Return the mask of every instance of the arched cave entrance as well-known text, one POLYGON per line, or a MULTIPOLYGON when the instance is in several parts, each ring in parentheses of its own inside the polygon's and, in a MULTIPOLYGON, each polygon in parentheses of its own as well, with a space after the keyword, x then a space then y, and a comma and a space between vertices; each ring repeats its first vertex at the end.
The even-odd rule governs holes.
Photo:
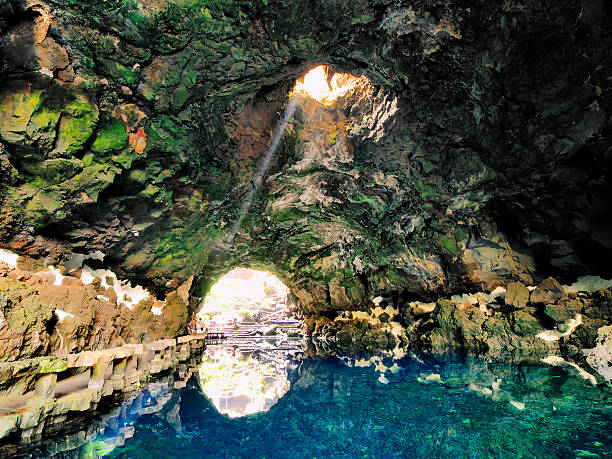
POLYGON ((196 315, 198 326, 210 333, 222 332, 226 339, 220 342, 209 341, 206 354, 203 359, 198 372, 199 381, 203 392, 220 413, 231 418, 235 418, 269 410, 289 389, 291 376, 297 369, 303 353, 303 325, 299 311, 289 289, 273 273, 245 268, 234 268, 218 280, 211 288, 196 315))
POLYGON ((228 339, 242 338, 255 340, 259 338, 274 336, 287 337, 300 337, 302 332, 302 324, 298 308, 288 288, 273 273, 245 268, 234 268, 222 277, 212 286, 195 315, 195 323, 196 331, 207 331, 212 334, 221 333, 228 339))

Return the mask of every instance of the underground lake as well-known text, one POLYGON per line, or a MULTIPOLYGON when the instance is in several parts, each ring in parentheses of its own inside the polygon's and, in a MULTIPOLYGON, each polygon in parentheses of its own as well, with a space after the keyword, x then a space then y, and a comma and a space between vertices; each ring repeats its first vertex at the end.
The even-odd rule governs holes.
MULTIPOLYGON (((67 431, 50 441, 17 450, 32 457, 209 458, 295 458, 334 457, 346 458, 437 457, 608 457, 612 448, 609 426, 612 419, 612 403, 609 388, 594 386, 571 365, 528 360, 512 362, 466 355, 410 353, 351 357, 330 356, 325 349, 294 339, 280 341, 268 338, 261 348, 243 347, 238 343, 210 345, 183 388, 172 388, 176 380, 171 377, 145 388, 116 407, 104 409, 105 415, 89 418, 87 430, 69 423, 67 431)), ((10 450, 6 444, 0 450, 0 455, 10 450)))

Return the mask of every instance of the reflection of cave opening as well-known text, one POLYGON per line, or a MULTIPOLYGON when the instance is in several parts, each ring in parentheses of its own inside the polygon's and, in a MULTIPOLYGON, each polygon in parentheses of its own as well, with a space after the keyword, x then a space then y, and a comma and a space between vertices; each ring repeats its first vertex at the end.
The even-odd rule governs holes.
POLYGON ((199 379, 203 391, 220 413, 232 418, 240 417, 268 410, 289 391, 291 378, 299 366, 303 353, 303 342, 292 339, 290 343, 276 343, 272 346, 261 349, 255 349, 244 346, 213 345, 208 347, 206 354, 199 369, 199 379))
POLYGON ((347 73, 332 73, 330 67, 325 65, 321 65, 312 69, 296 82, 293 92, 315 99, 324 105, 331 105, 340 97, 344 96, 360 84, 369 83, 369 79, 365 76, 357 77, 347 73))
POLYGON ((272 273, 242 268, 236 268, 226 274, 209 291, 197 316, 201 325, 210 332, 222 332, 225 337, 222 345, 208 344, 206 354, 199 369, 200 383, 203 391, 220 413, 234 418, 268 410, 286 393, 290 386, 289 375, 297 366, 299 359, 303 353, 302 322, 296 319, 298 310, 287 287, 272 273))
POLYGON ((236 268, 226 274, 210 289, 197 315, 199 325, 210 332, 217 332, 222 331, 228 338, 254 338, 264 336, 301 336, 302 323, 296 319, 297 307, 291 299, 290 290, 272 273, 242 268, 236 268))

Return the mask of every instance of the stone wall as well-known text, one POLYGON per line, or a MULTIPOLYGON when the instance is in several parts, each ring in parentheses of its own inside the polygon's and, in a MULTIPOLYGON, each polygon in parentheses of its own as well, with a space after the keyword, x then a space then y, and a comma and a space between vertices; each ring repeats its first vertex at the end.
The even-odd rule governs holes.
POLYGON ((103 397, 125 393, 140 389, 143 382, 150 378, 175 368, 181 362, 186 361, 204 349, 205 335, 193 335, 138 345, 129 345, 101 351, 91 351, 57 357, 44 357, 0 364, 0 439, 14 432, 20 432, 22 439, 40 436, 51 425, 63 422, 70 413, 94 411, 103 397))

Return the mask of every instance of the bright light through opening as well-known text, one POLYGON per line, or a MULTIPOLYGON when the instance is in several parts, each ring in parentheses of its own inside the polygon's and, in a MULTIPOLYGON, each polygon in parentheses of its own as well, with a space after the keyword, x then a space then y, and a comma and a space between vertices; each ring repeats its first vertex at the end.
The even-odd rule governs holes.
POLYGON ((220 413, 232 418, 240 417, 259 412, 266 411, 278 401, 289 389, 288 370, 290 361, 279 356, 270 355, 266 358, 265 351, 257 358, 249 353, 245 353, 226 347, 210 346, 199 370, 200 382, 203 391, 220 413))
POLYGON ((361 82, 367 82, 368 80, 366 76, 358 77, 345 73, 335 73, 330 76, 327 66, 323 65, 311 69, 303 78, 297 80, 294 92, 314 99, 325 105, 331 105, 340 97, 344 96, 361 82))
POLYGON ((289 290, 278 278, 271 273, 242 268, 237 268, 229 272, 214 285, 206 297, 201 309, 197 315, 199 320, 204 321, 205 326, 210 330, 214 330, 216 326, 222 326, 235 323, 249 322, 257 319, 257 314, 261 315, 262 311, 275 311, 288 313, 287 301, 289 290))
POLYGON ((292 364, 286 356, 294 352, 296 344, 290 338, 297 338, 301 344, 301 323, 293 318, 288 300, 289 290, 277 277, 270 273, 241 268, 237 268, 229 272, 212 287, 197 315, 199 324, 211 332, 221 331, 225 337, 222 345, 209 344, 199 371, 200 383, 203 391, 219 412, 233 418, 268 410, 273 405, 289 390, 288 373, 292 364))

